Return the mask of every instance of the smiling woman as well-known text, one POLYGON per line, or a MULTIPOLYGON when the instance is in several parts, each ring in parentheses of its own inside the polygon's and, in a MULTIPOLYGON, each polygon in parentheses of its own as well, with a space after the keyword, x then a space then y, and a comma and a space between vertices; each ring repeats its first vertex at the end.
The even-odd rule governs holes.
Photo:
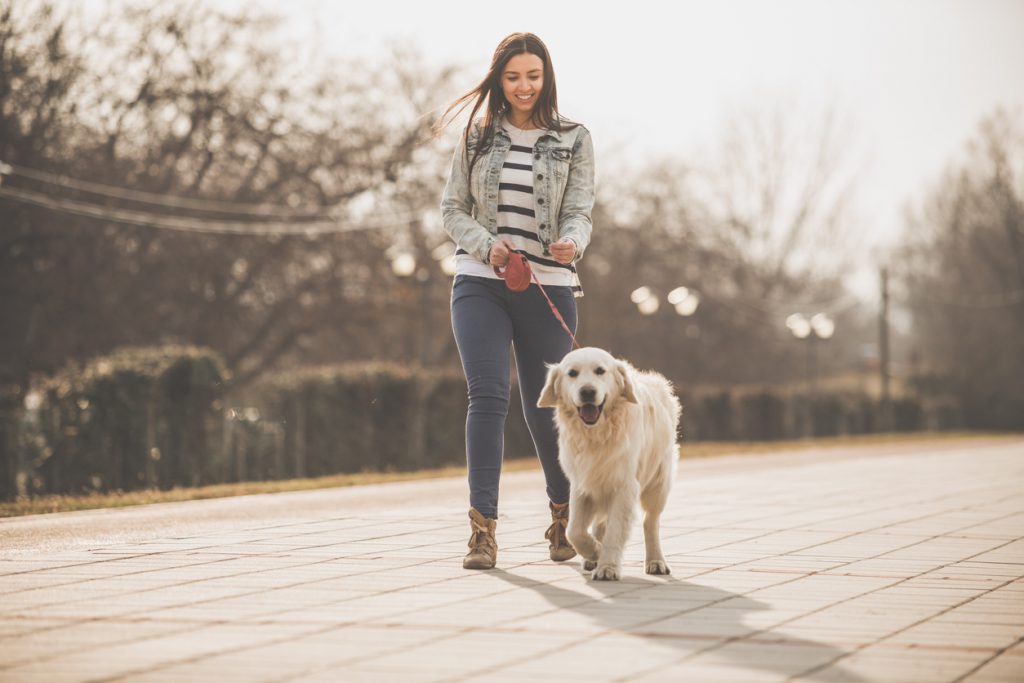
POLYGON ((588 129, 559 116, 554 70, 545 44, 532 33, 516 33, 505 38, 495 51, 488 73, 479 84, 452 104, 437 123, 439 129, 472 103, 470 119, 454 155, 441 206, 445 230, 457 245, 457 264, 451 302, 453 328, 468 386, 469 404, 466 427, 472 533, 464 567, 474 569, 494 568, 498 549, 495 538, 498 490, 503 452, 503 435, 510 397, 510 346, 515 349, 524 415, 545 474, 552 519, 547 535, 551 560, 564 561, 576 555, 564 536, 568 515, 569 484, 559 465, 552 409, 536 406, 545 377, 546 365, 559 362, 571 347, 571 337, 564 332, 535 283, 521 291, 510 291, 498 274, 514 251, 526 258, 566 324, 574 333, 577 319, 575 297, 582 294, 574 265, 589 244, 594 190, 593 148, 588 129), (474 119, 486 103, 485 116, 474 119))

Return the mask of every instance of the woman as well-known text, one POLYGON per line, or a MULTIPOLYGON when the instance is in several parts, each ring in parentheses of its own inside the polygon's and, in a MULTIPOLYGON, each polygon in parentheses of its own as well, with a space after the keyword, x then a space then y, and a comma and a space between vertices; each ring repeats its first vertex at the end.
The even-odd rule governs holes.
POLYGON ((504 426, 509 407, 510 385, 510 346, 515 350, 522 407, 545 477, 553 523, 546 533, 551 560, 566 561, 576 554, 564 537, 568 513, 569 484, 557 461, 557 439, 551 410, 535 406, 545 379, 546 363, 557 363, 571 348, 571 340, 535 284, 518 293, 509 290, 493 269, 506 266, 512 252, 523 253, 568 326, 575 331, 577 319, 575 297, 582 295, 575 266, 590 242, 594 190, 594 156, 590 134, 584 126, 564 120, 558 113, 555 77, 546 45, 532 33, 515 33, 505 38, 495 50, 488 73, 479 85, 452 103, 438 122, 441 128, 472 102, 469 121, 455 152, 441 206, 445 229, 459 247, 451 300, 452 325, 468 386, 469 400, 466 433, 470 494, 471 539, 463 565, 469 570, 495 567, 497 551, 495 536, 504 426))

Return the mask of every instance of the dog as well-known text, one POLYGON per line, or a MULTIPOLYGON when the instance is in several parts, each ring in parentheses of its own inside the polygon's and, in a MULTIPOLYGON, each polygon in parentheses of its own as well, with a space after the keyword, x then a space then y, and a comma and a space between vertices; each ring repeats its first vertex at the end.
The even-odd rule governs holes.
POLYGON ((560 363, 548 366, 547 380, 538 400, 538 407, 553 407, 558 434, 559 462, 571 484, 567 538, 584 560, 584 570, 591 571, 593 580, 620 580, 623 550, 630 533, 638 500, 644 512, 645 573, 664 576, 671 572, 662 552, 659 531, 660 518, 671 490, 678 458, 677 431, 682 408, 668 380, 656 372, 641 372, 603 350, 591 347, 571 351, 560 363))

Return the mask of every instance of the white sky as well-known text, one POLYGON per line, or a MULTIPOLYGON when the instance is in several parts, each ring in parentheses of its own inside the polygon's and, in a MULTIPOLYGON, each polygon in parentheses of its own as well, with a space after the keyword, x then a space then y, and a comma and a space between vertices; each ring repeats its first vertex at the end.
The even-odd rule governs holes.
MULTIPOLYGON (((468 73, 461 90, 471 88, 484 73, 499 39, 514 31, 534 31, 549 45, 558 80, 560 110, 569 117, 586 123, 593 133, 601 173, 601 155, 622 152, 638 162, 651 155, 676 156, 684 162, 717 137, 720 121, 736 108, 758 107, 760 102, 795 101, 805 116, 834 103, 853 128, 854 157, 866 160, 858 188, 857 216, 865 221, 865 266, 872 247, 893 243, 902 227, 904 206, 917 204, 948 163, 958 156, 982 117, 998 106, 1024 107, 1024 0, 785 0, 583 1, 482 3, 459 0, 439 3, 387 0, 353 3, 324 0, 294 0, 286 5, 263 0, 268 8, 286 14, 296 35, 326 41, 328 53, 373 58, 396 42, 414 44, 429 63, 466 65, 468 73)), ((864 287, 874 288, 874 275, 865 273, 864 287)))

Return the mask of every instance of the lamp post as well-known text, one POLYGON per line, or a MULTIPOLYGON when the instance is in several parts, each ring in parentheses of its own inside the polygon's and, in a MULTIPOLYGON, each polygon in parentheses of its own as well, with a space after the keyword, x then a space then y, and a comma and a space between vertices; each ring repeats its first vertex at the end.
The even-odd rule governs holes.
MULTIPOLYGON (((674 307, 676 314, 684 318, 689 318, 694 314, 699 306, 700 300, 697 293, 684 286, 678 286, 670 291, 666 298, 667 302, 674 307)), ((641 315, 652 316, 661 309, 660 298, 652 288, 645 285, 637 288, 631 292, 630 299, 636 306, 641 315)), ((666 321, 665 342, 665 354, 667 358, 671 358, 673 349, 670 342, 671 338, 671 330, 666 321)))
POLYGON ((786 326, 797 340, 807 340, 807 370, 809 391, 814 396, 817 392, 817 340, 828 340, 834 335, 835 327, 834 321, 827 314, 819 312, 808 318, 799 313, 792 314, 786 318, 786 326))
MULTIPOLYGON (((693 316, 699 306, 700 300, 697 293, 684 286, 679 286, 670 291, 667 296, 668 303, 673 306, 677 314, 683 317, 693 316)), ((660 308, 660 301, 658 296, 649 286, 641 286, 631 292, 630 299, 637 307, 640 313, 646 316, 655 314, 660 308)))

